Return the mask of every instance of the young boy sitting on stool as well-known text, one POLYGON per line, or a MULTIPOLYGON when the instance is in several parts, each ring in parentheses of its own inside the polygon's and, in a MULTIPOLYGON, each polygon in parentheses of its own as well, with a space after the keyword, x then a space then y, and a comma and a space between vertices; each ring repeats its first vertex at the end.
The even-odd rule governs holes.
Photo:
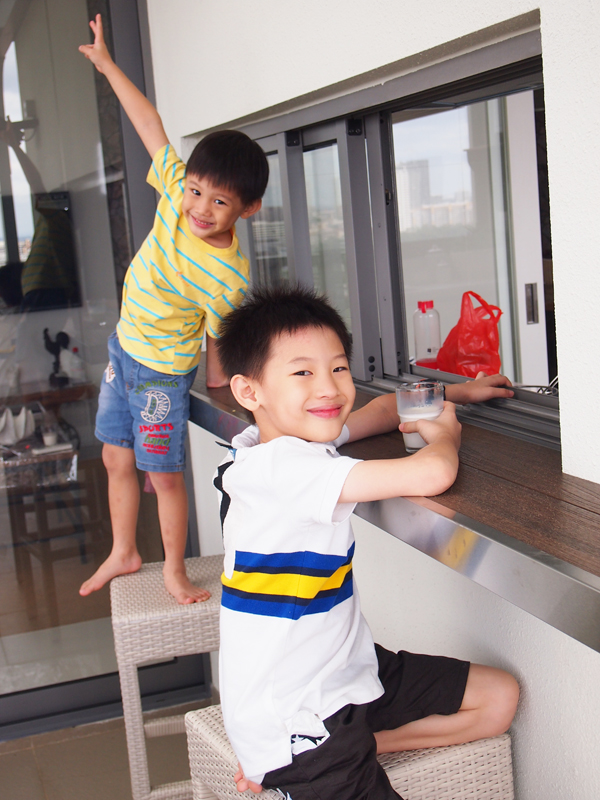
MULTIPOLYGON (((508 729, 516 709, 519 688, 511 675, 499 669, 441 657, 389 652, 374 644, 352 579, 353 536, 349 519, 356 503, 407 495, 437 495, 455 482, 461 433, 452 402, 446 402, 438 420, 405 423, 400 430, 419 433, 429 445, 410 457, 365 462, 336 454, 336 445, 399 427, 393 396, 379 397, 351 415, 355 390, 349 368, 352 341, 339 315, 321 298, 306 289, 256 290, 224 320, 217 348, 236 400, 253 413, 256 423, 234 438, 228 455, 217 471, 214 483, 220 491, 225 553, 221 618, 220 685, 225 728, 241 765, 235 780, 239 790, 273 787, 292 800, 379 800, 398 797, 376 759, 378 753, 454 744, 500 734, 508 729)), ((457 391, 454 397, 472 400, 494 392, 494 380, 484 379, 457 391)))
POLYGON ((79 590, 85 596, 98 589, 115 576, 139 570, 142 562, 135 543, 140 491, 135 467, 148 472, 157 495, 159 520, 165 555, 164 585, 180 604, 205 600, 210 594, 189 582, 184 567, 188 505, 183 475, 190 389, 194 379, 205 332, 207 332, 207 386, 214 387, 228 384, 215 355, 214 345, 221 319, 242 300, 248 283, 249 265, 240 250, 233 223, 240 217, 247 218, 259 210, 268 179, 268 163, 261 147, 239 131, 219 131, 208 136, 195 147, 186 167, 171 147, 156 109, 113 62, 104 43, 101 16, 90 22, 95 43, 78 48, 108 80, 153 160, 147 181, 161 194, 152 231, 130 265, 124 284, 120 321, 109 339, 109 363, 102 380, 95 434, 103 443, 103 460, 108 472, 113 548, 108 558, 79 590))

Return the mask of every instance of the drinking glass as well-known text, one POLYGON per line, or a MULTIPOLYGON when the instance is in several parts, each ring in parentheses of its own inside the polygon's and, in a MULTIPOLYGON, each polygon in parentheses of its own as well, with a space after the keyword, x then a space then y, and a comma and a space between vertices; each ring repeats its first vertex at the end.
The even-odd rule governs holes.
MULTIPOLYGON (((444 392, 443 384, 437 381, 421 381, 417 383, 403 384, 396 388, 397 409, 401 422, 410 422, 420 419, 432 420, 437 418, 443 410, 444 392)), ((407 453, 414 453, 428 444, 418 433, 403 433, 404 442, 407 453)))

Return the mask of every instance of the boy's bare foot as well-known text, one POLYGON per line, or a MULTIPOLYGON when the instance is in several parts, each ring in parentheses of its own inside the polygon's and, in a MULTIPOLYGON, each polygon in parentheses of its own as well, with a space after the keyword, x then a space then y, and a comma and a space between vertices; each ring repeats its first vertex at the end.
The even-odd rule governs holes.
POLYGON ((81 586, 79 592, 81 596, 86 596, 101 588, 114 577, 138 571, 142 562, 141 557, 136 549, 134 553, 125 555, 118 553, 112 552, 108 557, 100 566, 90 579, 84 582, 81 586))
POLYGON ((238 772, 235 774, 234 779, 238 792, 243 792, 250 790, 256 794, 261 793, 262 791, 262 786, 245 778, 241 765, 238 763, 238 772))
POLYGON ((165 565, 163 572, 165 587, 174 598, 181 604, 188 604, 205 601, 211 597, 210 592, 194 585, 188 579, 183 566, 179 568, 173 569, 169 568, 165 565))

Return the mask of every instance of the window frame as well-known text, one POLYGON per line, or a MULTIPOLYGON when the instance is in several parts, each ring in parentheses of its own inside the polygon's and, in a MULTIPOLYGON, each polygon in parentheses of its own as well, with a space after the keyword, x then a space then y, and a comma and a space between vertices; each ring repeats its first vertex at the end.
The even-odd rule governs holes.
MULTIPOLYGON (((350 302, 354 345, 353 376, 376 392, 390 391, 398 380, 432 376, 447 383, 465 381, 460 376, 416 367, 409 364, 407 315, 405 310, 399 224, 396 207, 395 171, 392 162, 392 113, 405 109, 424 108, 453 108, 542 86, 541 43, 538 29, 517 35, 372 86, 260 121, 237 126, 261 144, 267 153, 279 152, 284 200, 284 221, 291 279, 313 286, 302 150, 330 141, 338 143, 350 302)), ((460 409, 460 416, 469 422, 560 449, 558 398, 517 390, 514 399, 493 401, 460 409)), ((249 253, 252 262, 253 249, 250 242, 249 253)))

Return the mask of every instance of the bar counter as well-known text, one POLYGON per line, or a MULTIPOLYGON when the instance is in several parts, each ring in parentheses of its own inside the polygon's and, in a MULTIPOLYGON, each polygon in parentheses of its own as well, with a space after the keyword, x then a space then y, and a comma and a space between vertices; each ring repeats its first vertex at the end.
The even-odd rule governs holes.
MULTIPOLYGON (((448 491, 433 498, 411 497, 358 504, 354 513, 577 640, 600 652, 600 485, 562 474, 559 452, 463 423, 458 479, 448 491)), ((253 421, 251 415, 236 403, 229 388, 207 389, 201 363, 191 394, 191 422, 227 441, 253 421)), ((367 460, 406 456, 401 433, 395 432, 348 444, 339 449, 342 454, 367 460)), ((358 388, 356 409, 374 396, 358 388)))

